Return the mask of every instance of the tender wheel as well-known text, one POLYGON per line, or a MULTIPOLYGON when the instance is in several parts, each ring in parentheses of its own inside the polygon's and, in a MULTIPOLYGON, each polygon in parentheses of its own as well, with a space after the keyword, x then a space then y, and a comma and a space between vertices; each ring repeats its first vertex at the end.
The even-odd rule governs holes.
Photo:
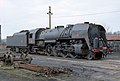
POLYGON ((52 47, 49 43, 46 47, 46 51, 48 56, 52 55, 53 52, 52 47))
POLYGON ((91 52, 87 55, 87 59, 90 60, 91 60, 95 58, 95 54, 91 52))
POLYGON ((5 60, 4 58, 4 64, 7 65, 12 65, 13 63, 13 56, 8 54, 5 54, 4 56, 5 60))
POLYGON ((21 59, 25 59, 26 58, 26 54, 22 53, 20 56, 21 59))
POLYGON ((31 64, 32 58, 33 57, 27 57, 26 60, 27 60, 26 63, 31 64))

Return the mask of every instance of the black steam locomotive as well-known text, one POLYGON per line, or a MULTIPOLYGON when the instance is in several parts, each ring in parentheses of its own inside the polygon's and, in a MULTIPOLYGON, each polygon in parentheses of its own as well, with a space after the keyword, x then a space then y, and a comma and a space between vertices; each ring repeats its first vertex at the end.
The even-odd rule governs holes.
POLYGON ((105 34, 106 32, 103 26, 95 24, 90 23, 88 22, 84 22, 86 23, 82 23, 73 25, 67 25, 66 27, 62 26, 58 26, 52 29, 46 28, 39 28, 35 29, 28 31, 30 30, 23 30, 17 33, 14 33, 13 36, 8 36, 7 39, 7 47, 11 49, 13 52, 17 52, 22 53, 22 52, 27 53, 25 52, 33 53, 37 53, 55 56, 61 56, 65 58, 68 57, 74 58, 79 57, 83 57, 89 59, 100 59, 104 57, 106 55, 107 51, 107 42, 105 34))

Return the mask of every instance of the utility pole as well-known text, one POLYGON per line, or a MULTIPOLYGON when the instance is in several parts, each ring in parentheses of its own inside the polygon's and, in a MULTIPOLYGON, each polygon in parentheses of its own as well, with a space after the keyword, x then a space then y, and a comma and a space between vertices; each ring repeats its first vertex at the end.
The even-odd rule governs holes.
POLYGON ((51 11, 51 6, 49 6, 49 12, 47 13, 49 16, 49 27, 51 30, 51 15, 53 15, 53 13, 51 11))

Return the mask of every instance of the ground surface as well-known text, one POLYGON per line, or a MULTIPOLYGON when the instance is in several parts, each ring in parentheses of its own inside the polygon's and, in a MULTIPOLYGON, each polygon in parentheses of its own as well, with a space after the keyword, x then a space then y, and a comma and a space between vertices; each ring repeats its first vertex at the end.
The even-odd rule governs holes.
MULTIPOLYGON (((101 81, 120 81, 120 53, 113 53, 111 54, 110 54, 105 58, 101 60, 93 60, 77 59, 73 59, 67 58, 69 59, 64 59, 56 57, 57 58, 53 57, 40 56, 36 56, 30 55, 34 58, 33 59, 32 63, 37 64, 43 65, 45 66, 58 67, 62 67, 69 68, 77 75, 75 76, 82 77, 80 76, 84 77, 83 76, 87 78, 85 79, 89 79, 88 81, 100 80, 101 81)), ((74 78, 77 79, 73 81, 80 81, 80 79, 74 78)))
POLYGON ((110 54, 105 58, 101 60, 93 60, 77 59, 71 59, 69 58, 65 59, 58 57, 51 57, 36 55, 29 55, 34 58, 33 59, 32 63, 35 64, 46 66, 55 67, 68 68, 72 70, 73 70, 73 72, 69 74, 65 74, 53 75, 47 77, 40 74, 23 70, 21 70, 15 69, 17 70, 11 69, 6 69, 6 70, 2 68, 0 70, 0 81, 120 81, 120 53, 113 53, 111 54, 110 54))

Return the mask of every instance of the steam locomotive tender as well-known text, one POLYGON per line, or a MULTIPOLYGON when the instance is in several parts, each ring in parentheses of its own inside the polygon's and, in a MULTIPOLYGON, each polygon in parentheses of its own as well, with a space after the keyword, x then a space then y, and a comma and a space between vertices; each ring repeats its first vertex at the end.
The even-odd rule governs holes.
POLYGON ((35 29, 28 31, 30 30, 24 30, 17 33, 14 33, 13 36, 8 36, 7 39, 7 47, 11 49, 14 52, 18 52, 23 53, 21 52, 27 53, 25 52, 33 53, 37 53, 50 55, 55 56, 61 56, 65 58, 68 57, 74 58, 79 57, 83 57, 89 59, 100 59, 104 57, 106 55, 107 51, 107 42, 105 34, 106 32, 103 26, 86 22, 87 23, 81 23, 73 25, 67 25, 64 29, 64 26, 58 26, 52 29, 44 28, 39 28, 35 29))

